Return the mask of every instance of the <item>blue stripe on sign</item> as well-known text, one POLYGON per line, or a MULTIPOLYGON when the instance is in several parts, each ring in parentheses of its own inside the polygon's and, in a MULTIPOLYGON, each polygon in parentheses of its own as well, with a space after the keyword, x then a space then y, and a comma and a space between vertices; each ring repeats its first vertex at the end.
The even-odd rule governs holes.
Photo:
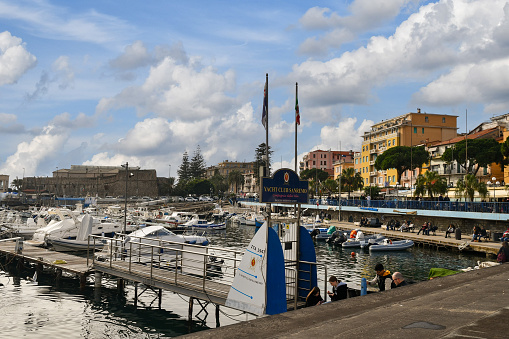
POLYGON ((250 298, 251 299, 253 299, 253 297, 242 292, 232 286, 231 288, 244 295, 250 298))
POLYGON ((245 250, 251 253, 260 257, 261 257, 263 256, 259 254, 252 251, 248 249, 245 250))
POLYGON ((244 273, 254 277, 255 278, 257 278, 257 276, 249 273, 239 268, 238 269, 238 270, 244 273))

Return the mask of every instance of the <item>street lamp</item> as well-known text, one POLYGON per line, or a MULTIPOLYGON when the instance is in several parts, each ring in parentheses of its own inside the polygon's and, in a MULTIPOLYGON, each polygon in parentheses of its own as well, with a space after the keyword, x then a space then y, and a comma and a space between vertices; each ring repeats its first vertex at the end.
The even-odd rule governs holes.
POLYGON ((169 164, 169 175, 168 180, 169 178, 168 184, 169 190, 168 199, 171 195, 171 164, 169 164))
POLYGON ((396 202, 397 205, 396 206, 398 205, 399 195, 399 182, 396 182, 396 191, 397 195, 396 202))
POLYGON ((496 211, 496 189, 495 191, 496 186, 500 185, 500 182, 498 181, 496 181, 496 177, 492 177, 492 181, 488 181, 487 184, 492 186, 493 188, 493 213, 497 212, 496 211))

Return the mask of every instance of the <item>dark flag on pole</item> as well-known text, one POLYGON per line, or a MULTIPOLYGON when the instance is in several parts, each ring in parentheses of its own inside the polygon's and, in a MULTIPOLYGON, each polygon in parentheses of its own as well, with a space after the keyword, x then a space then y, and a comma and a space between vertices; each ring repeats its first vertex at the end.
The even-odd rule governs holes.
POLYGON ((265 129, 267 129, 268 111, 268 79, 267 79, 265 84, 264 91, 263 107, 262 116, 262 123, 265 129))
POLYGON ((296 100, 295 107, 296 121, 297 125, 300 125, 300 116, 298 100, 297 93, 296 94, 296 100))

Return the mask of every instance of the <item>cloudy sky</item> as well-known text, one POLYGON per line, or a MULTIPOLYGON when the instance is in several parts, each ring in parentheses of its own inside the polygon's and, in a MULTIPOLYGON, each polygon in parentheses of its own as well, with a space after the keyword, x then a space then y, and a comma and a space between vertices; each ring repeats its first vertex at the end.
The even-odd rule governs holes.
POLYGON ((119 165, 128 161, 130 165, 157 170, 158 176, 175 176, 185 150, 192 154, 199 146, 208 166, 223 161, 253 161, 255 147, 266 140, 261 117, 265 73, 269 73, 269 144, 274 149, 274 167, 293 167, 294 152, 295 82, 299 83, 300 124, 298 148, 299 157, 313 149, 359 150, 363 133, 372 123, 420 109, 424 112, 458 115, 459 133, 466 130, 464 111, 468 110, 468 129, 494 116, 509 113, 509 0, 453 0, 431 1, 406 0, 280 1, 166 1, 102 0, 78 1, 30 0, 0 1, 0 173, 15 176, 49 176, 57 168, 69 168, 72 164, 119 165))

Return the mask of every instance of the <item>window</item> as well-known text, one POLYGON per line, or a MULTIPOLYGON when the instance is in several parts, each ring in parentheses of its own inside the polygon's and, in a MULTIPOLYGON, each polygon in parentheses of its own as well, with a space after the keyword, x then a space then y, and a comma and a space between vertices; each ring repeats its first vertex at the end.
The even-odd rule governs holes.
POLYGON ((380 177, 379 178, 378 183, 381 184, 382 184, 382 179, 384 178, 380 177))
POLYGON ((396 144, 395 139, 393 139, 393 146, 397 145, 396 144))
POLYGON ((395 175, 392 176, 392 181, 395 182, 395 175))
POLYGON ((313 161, 313 165, 316 165, 316 163, 317 162, 313 161))
POLYGON ((388 146, 391 146, 391 142, 392 141, 388 140, 388 146))
POLYGON ((424 128, 422 128, 422 134, 424 134, 424 128))
POLYGON ((355 164, 358 164, 358 160, 360 159, 355 159, 355 164))
POLYGON ((446 118, 444 116, 442 119, 442 123, 445 123, 446 122, 446 118))
POLYGON ((428 123, 429 121, 429 119, 426 115, 425 117, 425 122, 428 123))
POLYGON ((327 165, 325 160, 324 163, 325 167, 327 165))
POLYGON ((417 132, 417 127, 414 127, 414 134, 418 133, 417 132))
POLYGON ((316 158, 316 154, 313 154, 313 158, 316 158))

